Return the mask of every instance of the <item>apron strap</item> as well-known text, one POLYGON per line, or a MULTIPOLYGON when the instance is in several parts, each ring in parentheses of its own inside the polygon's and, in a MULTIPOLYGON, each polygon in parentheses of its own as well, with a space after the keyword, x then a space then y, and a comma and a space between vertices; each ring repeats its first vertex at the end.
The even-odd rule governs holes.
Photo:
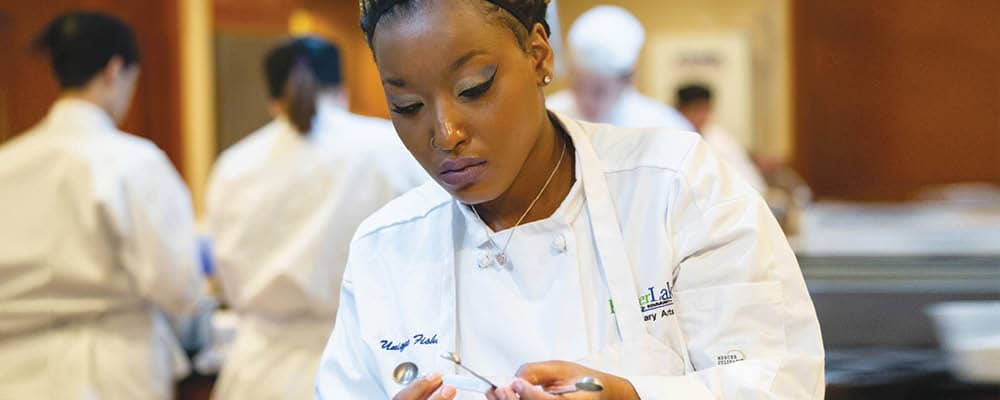
POLYGON ((575 121, 567 119, 559 119, 570 136, 581 160, 581 173, 587 208, 591 218, 591 223, 601 267, 604 273, 613 304, 614 315, 620 337, 624 343, 638 343, 645 331, 639 309, 635 278, 627 255, 615 205, 607 185, 601 162, 581 126, 575 121))

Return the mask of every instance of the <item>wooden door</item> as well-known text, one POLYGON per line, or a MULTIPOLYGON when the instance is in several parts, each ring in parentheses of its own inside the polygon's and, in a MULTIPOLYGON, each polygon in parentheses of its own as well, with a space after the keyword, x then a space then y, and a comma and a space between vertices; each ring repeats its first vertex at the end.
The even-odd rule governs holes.
POLYGON ((862 200, 891 200, 907 198, 928 186, 957 182, 982 181, 1000 184, 1000 1, 960 0, 848 0, 826 1, 801 0, 793 2, 795 162, 818 196, 862 200))

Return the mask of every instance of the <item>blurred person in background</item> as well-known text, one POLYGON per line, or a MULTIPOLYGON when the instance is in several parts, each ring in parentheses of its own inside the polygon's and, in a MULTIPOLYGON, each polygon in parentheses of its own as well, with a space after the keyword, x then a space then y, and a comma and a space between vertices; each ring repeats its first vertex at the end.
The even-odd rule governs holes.
POLYGON ((312 399, 315 376, 321 354, 336 316, 339 288, 352 235, 363 219, 390 200, 428 179, 425 173, 405 149, 388 121, 351 114, 347 111, 338 49, 320 38, 297 38, 270 50, 263 64, 275 119, 224 152, 216 164, 208 188, 207 220, 224 301, 236 311, 239 320, 235 341, 225 360, 213 397, 217 399, 312 399))
POLYGON ((150 141, 116 130, 129 109, 139 73, 139 52, 131 28, 114 17, 94 12, 73 12, 54 19, 34 41, 38 49, 48 54, 61 94, 41 123, 0 148, 0 356, 0 399, 172 399, 174 378, 187 373, 187 362, 166 317, 187 315, 206 294, 197 259, 195 230, 188 190, 165 155, 150 141))
POLYGON ((569 74, 570 88, 548 97, 547 102, 548 108, 572 118, 627 127, 662 127, 690 131, 693 127, 679 112, 668 105, 643 95, 634 87, 633 79, 637 62, 644 43, 645 33, 641 23, 626 10, 618 6, 602 5, 588 10, 575 21, 568 33, 568 42, 570 53, 569 74))
POLYGON ((745 148, 718 124, 713 123, 713 93, 707 86, 700 84, 688 84, 679 88, 676 93, 676 103, 677 109, 690 123, 693 127, 695 132, 699 133, 712 149, 755 189, 762 194, 767 191, 767 184, 745 148))

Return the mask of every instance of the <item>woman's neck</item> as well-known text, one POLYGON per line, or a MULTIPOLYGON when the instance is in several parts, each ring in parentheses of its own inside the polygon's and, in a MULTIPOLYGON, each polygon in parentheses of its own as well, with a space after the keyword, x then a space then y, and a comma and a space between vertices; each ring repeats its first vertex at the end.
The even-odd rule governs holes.
POLYGON ((99 90, 95 90, 86 86, 85 88, 75 89, 65 89, 60 92, 59 97, 61 99, 71 99, 90 103, 101 109, 111 117, 111 112, 110 108, 107 104, 107 99, 99 90))
POLYGON ((552 118, 546 118, 539 139, 530 152, 510 188, 496 199, 476 205, 476 211, 495 232, 513 227, 529 207, 532 208, 520 223, 524 224, 550 217, 559 207, 568 194, 575 179, 574 147, 569 137, 552 118), (545 184, 551 174, 552 178, 546 188, 545 184), (537 196, 539 201, 530 206, 537 196), (544 186, 544 192, 539 195, 544 186))

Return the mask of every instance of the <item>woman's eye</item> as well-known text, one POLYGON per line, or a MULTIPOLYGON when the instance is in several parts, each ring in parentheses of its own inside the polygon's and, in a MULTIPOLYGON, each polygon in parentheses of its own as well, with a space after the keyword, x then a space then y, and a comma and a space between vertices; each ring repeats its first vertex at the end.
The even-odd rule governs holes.
POLYGON ((495 78, 495 75, 487 81, 474 87, 464 90, 460 94, 460 96, 470 99, 475 99, 479 97, 489 90, 493 83, 495 78))
POLYGON ((408 105, 402 106, 392 105, 391 111, 398 114, 412 114, 418 111, 423 105, 422 103, 415 103, 408 105))

